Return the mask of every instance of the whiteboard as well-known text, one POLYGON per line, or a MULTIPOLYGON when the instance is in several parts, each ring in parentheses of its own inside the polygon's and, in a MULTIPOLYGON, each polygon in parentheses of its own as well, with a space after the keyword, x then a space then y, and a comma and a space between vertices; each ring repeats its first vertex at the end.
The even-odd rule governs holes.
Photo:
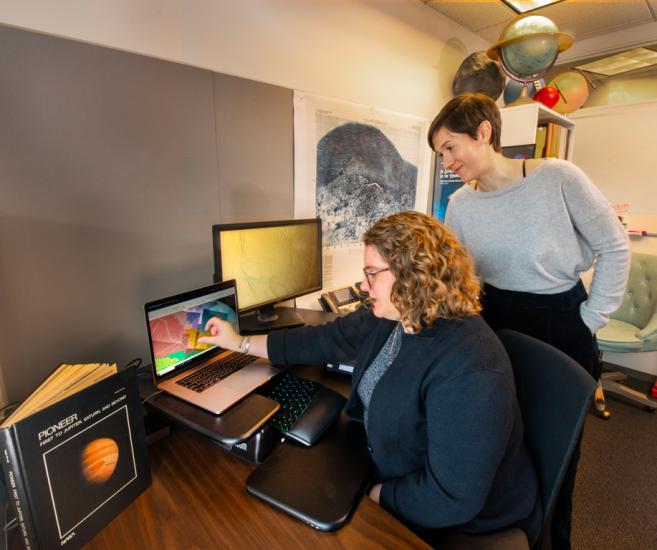
POLYGON ((631 214, 657 214, 657 100, 638 103, 585 108, 572 114, 571 119, 576 123, 573 161, 586 172, 612 205, 631 214))

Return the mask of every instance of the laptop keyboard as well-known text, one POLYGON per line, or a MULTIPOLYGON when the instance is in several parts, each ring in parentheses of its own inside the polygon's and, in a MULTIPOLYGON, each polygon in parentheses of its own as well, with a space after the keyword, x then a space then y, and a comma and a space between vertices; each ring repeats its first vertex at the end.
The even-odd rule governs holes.
POLYGON ((243 367, 257 360, 257 357, 243 354, 233 354, 235 355, 222 360, 220 364, 210 364, 175 382, 195 392, 201 392, 232 374, 243 367))
POLYGON ((314 395, 322 387, 319 383, 309 380, 300 378, 290 373, 282 373, 264 387, 259 393, 276 401, 281 405, 280 410, 270 419, 270 424, 282 433, 290 431, 294 426, 297 420, 301 417, 308 407, 314 395))

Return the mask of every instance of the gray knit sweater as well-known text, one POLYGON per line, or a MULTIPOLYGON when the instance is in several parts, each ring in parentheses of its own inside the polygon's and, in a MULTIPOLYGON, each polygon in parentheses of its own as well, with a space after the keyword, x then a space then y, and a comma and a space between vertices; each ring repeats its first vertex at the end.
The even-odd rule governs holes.
POLYGON ((628 276, 630 255, 628 239, 619 221, 603 196, 587 176, 575 165, 564 160, 549 159, 520 181, 498 191, 480 193, 465 185, 450 198, 446 215, 446 224, 452 228, 471 253, 483 282, 502 289, 543 294, 553 294, 565 291, 575 285, 581 274, 596 263, 588 299, 579 307, 582 318, 593 334, 607 324, 609 317, 620 305, 628 276))

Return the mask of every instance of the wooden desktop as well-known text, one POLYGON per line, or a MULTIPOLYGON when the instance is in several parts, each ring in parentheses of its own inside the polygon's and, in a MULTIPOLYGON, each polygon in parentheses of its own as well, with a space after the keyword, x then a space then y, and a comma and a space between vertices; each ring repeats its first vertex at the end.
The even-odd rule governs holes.
MULTIPOLYGON (((99 533, 85 548, 92 549, 167 548, 389 548, 429 548, 424 542, 391 515, 367 497, 363 497, 349 522, 343 528, 333 532, 320 532, 276 509, 246 492, 245 480, 256 466, 229 454, 200 435, 174 427, 170 435, 148 447, 152 478, 152 486, 99 533)), ((349 391, 349 379, 346 375, 326 372, 319 366, 294 367, 295 374, 316 380, 344 394, 349 391)), ((308 324, 321 324, 335 316, 301 309, 304 318, 308 324)))
POLYGON ((169 548, 428 548, 421 540, 393 517, 367 497, 363 497, 349 523, 340 530, 328 533, 320 532, 272 507, 247 493, 244 480, 255 467, 227 453, 196 435, 175 429, 170 436, 152 445, 149 453, 152 475, 152 486, 98 534, 85 548, 94 549, 169 548))

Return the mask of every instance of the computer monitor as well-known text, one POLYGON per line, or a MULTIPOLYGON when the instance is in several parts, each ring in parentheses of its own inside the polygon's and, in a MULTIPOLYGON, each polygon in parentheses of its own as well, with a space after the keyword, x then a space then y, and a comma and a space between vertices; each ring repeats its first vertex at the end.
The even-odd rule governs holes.
POLYGON ((502 155, 508 158, 513 159, 521 159, 521 160, 534 158, 535 152, 535 144, 529 144, 525 145, 510 146, 502 147, 502 155))
POLYGON ((254 315, 241 315, 240 322, 242 332, 250 332, 302 325, 303 321, 292 308, 274 307, 278 303, 320 290, 322 286, 322 235, 320 218, 278 221, 212 225, 215 270, 214 281, 236 279, 241 314, 254 311, 254 315))

